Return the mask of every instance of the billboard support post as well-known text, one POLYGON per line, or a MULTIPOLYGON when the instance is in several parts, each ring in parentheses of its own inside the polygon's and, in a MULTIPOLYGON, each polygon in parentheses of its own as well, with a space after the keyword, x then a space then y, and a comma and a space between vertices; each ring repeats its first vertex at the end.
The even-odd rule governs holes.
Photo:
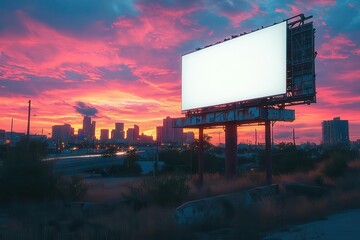
POLYGON ((271 122, 270 120, 266 120, 265 123, 265 151, 266 169, 266 180, 268 185, 271 185, 272 183, 272 162, 271 143, 271 122))
POLYGON ((202 187, 203 183, 204 164, 204 142, 203 127, 200 127, 199 130, 199 140, 198 157, 198 173, 199 187, 202 187))
POLYGON ((236 165, 237 159, 237 124, 235 123, 229 123, 225 125, 225 147, 226 151, 225 168, 225 173, 226 177, 230 179, 234 177, 236 174, 236 169, 237 163, 236 165))
POLYGON ((272 122, 279 121, 295 121, 295 111, 284 108, 288 106, 316 103, 315 64, 315 30, 312 22, 306 21, 312 18, 299 14, 280 23, 251 32, 233 36, 215 44, 203 47, 182 56, 182 113, 187 115, 183 118, 177 118, 172 125, 177 128, 199 128, 199 180, 202 185, 203 178, 203 163, 204 159, 203 138, 203 129, 219 126, 225 126, 226 154, 225 175, 229 178, 236 175, 237 151, 237 125, 265 123, 265 142, 266 178, 267 184, 272 184, 272 163, 271 148, 273 143, 272 132, 272 122), (260 65, 262 70, 258 71, 260 65))

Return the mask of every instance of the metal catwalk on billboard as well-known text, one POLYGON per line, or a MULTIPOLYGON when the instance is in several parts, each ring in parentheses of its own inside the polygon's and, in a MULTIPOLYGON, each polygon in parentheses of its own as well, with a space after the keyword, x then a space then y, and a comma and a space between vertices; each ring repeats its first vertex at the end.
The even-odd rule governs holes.
POLYGON ((226 110, 219 112, 209 113, 195 114, 191 115, 181 118, 176 118, 173 123, 173 127, 180 128, 195 128, 204 127, 219 126, 224 125, 228 123, 235 123, 239 125, 252 123, 256 123, 268 121, 295 121, 295 111, 287 109, 276 109, 270 108, 252 107, 250 108, 234 110, 226 110))
POLYGON ((271 136, 271 122, 280 121, 295 121, 295 111, 284 108, 292 105, 316 103, 315 66, 315 60, 316 54, 314 44, 315 31, 312 22, 307 22, 312 16, 306 17, 302 13, 279 23, 247 33, 235 35, 221 42, 201 48, 182 56, 182 112, 186 117, 174 119, 173 128, 199 128, 199 178, 201 186, 203 179, 204 150, 202 146, 204 129, 219 126, 223 126, 225 130, 225 146, 226 150, 225 175, 230 178, 236 175, 237 157, 237 126, 247 124, 265 123, 266 178, 269 185, 272 181, 271 136))

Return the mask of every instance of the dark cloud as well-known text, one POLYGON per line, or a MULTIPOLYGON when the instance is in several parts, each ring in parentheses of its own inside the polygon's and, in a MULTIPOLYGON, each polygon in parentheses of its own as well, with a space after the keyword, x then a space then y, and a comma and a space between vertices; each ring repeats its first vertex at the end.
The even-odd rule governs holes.
POLYGON ((10 97, 19 95, 32 96, 37 96, 42 92, 46 90, 59 89, 63 89, 67 87, 67 85, 55 78, 38 76, 27 74, 22 75, 26 80, 20 80, 0 79, 0 95, 10 97))
POLYGON ((74 107, 75 111, 85 116, 95 116, 98 112, 98 110, 96 108, 86 104, 86 103, 79 101, 78 101, 74 107))
POLYGON ((292 139, 292 131, 288 131, 284 132, 278 132, 274 133, 274 139, 275 141, 279 139, 292 139))
POLYGON ((320 135, 321 137, 321 130, 312 129, 314 130, 313 131, 307 132, 303 131, 301 132, 301 136, 305 139, 315 139, 319 138, 320 135))
POLYGON ((360 109, 360 101, 356 101, 358 102, 352 102, 344 104, 340 104, 340 105, 333 106, 334 108, 338 108, 343 110, 347 110, 360 109))
POLYGON ((138 77, 137 76, 133 74, 132 70, 126 65, 125 64, 121 64, 119 65, 114 67, 113 65, 111 68, 101 67, 99 69, 101 72, 102 77, 105 79, 111 80, 130 81, 134 81, 138 79, 138 77))
POLYGON ((193 5, 196 4, 196 1, 190 0, 158 0, 154 1, 144 0, 139 0, 135 1, 139 4, 144 5, 149 5, 149 3, 155 4, 153 3, 155 3, 165 7, 179 7, 183 8, 184 7, 188 7, 193 5))
POLYGON ((73 71, 69 71, 68 70, 64 71, 65 74, 68 79, 77 81, 80 80, 84 80, 88 79, 88 76, 84 74, 73 71))

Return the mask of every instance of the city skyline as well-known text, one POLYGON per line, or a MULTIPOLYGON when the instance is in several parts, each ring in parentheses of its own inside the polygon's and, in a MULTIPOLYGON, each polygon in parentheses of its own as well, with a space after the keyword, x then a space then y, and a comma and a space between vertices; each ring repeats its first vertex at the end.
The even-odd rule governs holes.
MULTIPOLYGON (((260 1, 178 1, 119 1, 109 1, 102 3, 95 1, 80 1, 70 4, 63 1, 30 3, 22 1, 13 4, 0 2, 0 128, 10 132, 11 119, 14 119, 14 132, 26 132, 27 120, 27 101, 32 99, 31 134, 50 133, 52 125, 69 124, 76 130, 82 127, 81 118, 86 115, 96 121, 96 137, 100 138, 100 129, 113 129, 114 122, 123 121, 125 130, 137 124, 146 135, 156 136, 156 127, 161 125, 164 117, 182 117, 181 110, 181 55, 201 47, 220 41, 232 35, 258 29, 301 13, 312 15, 316 32, 315 47, 317 52, 316 65, 317 104, 294 106, 296 117, 293 123, 274 123, 274 141, 292 141, 292 130, 296 129, 296 143, 309 141, 320 144, 322 136, 321 121, 340 117, 349 121, 350 141, 360 139, 360 98, 359 94, 360 30, 360 5, 351 1, 279 1, 271 4, 260 1)), ((262 142, 263 126, 252 126, 238 128, 238 142, 253 138, 255 128, 262 142)), ((213 135, 214 144, 218 142, 218 132, 223 143, 224 134, 221 128, 204 131, 213 135)))
MULTIPOLYGON (((163 143, 186 143, 194 141, 194 131, 185 132, 180 128, 173 128, 172 123, 173 119, 169 117, 164 118, 163 121, 162 126, 157 126, 156 139, 151 135, 149 136, 141 132, 139 126, 135 125, 131 128, 128 128, 125 132, 124 123, 116 122, 113 129, 100 129, 100 136, 92 135, 96 130, 96 126, 89 116, 84 116, 83 121, 83 128, 79 129, 77 134, 74 128, 72 128, 70 124, 56 125, 52 126, 52 133, 48 137, 52 140, 64 142, 65 144, 76 141, 81 141, 90 142, 95 140, 99 140, 103 142, 112 141, 116 142, 143 143, 147 142, 148 143, 154 142, 163 143), (88 131, 84 131, 87 127, 88 131), (158 133, 160 128, 161 133, 158 133)), ((5 138, 5 131, 4 133, 4 140, 5 138)), ((44 136, 43 134, 38 136, 44 136)))

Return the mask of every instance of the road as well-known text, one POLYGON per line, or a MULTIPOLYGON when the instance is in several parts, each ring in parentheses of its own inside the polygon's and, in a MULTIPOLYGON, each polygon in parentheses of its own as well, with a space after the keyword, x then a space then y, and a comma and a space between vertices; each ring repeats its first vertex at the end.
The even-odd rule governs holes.
POLYGON ((54 164, 54 171, 57 173, 61 173, 65 175, 73 175, 85 171, 97 168, 104 168, 108 167, 112 165, 122 165, 125 159, 126 153, 121 152, 115 157, 102 157, 101 154, 86 155, 74 156, 70 156, 56 157, 44 159, 44 161, 52 161, 54 164))

